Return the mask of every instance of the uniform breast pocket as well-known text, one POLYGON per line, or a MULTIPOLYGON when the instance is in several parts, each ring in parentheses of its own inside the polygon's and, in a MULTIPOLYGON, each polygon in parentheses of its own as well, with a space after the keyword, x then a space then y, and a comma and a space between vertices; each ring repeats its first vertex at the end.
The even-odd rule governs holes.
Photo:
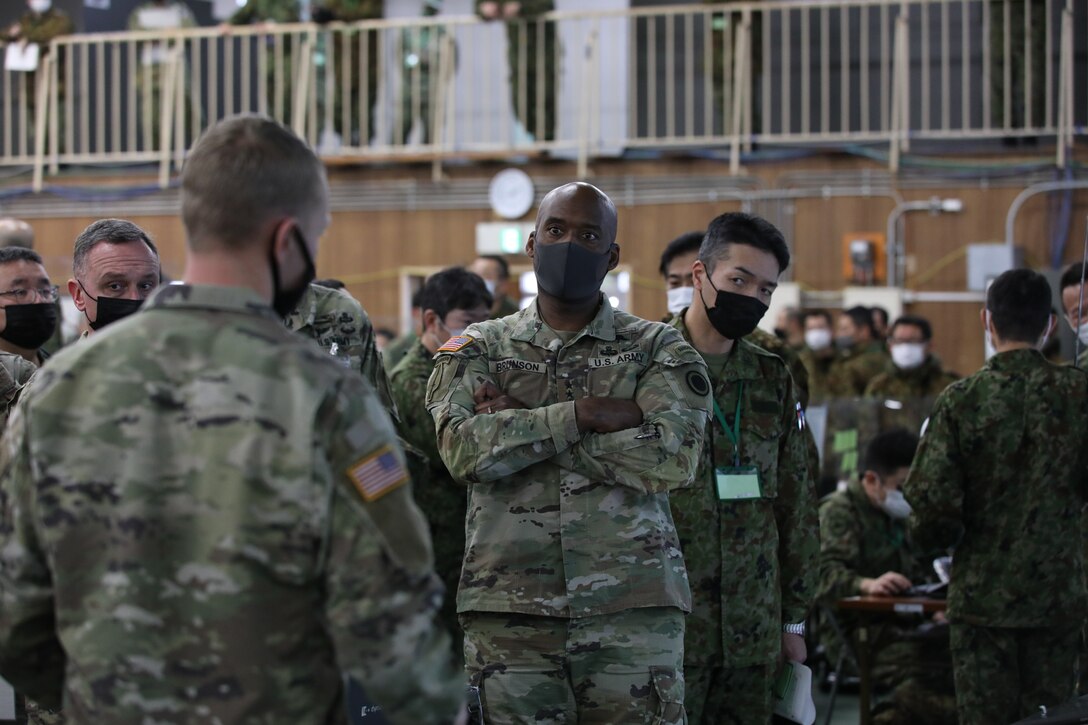
POLYGON ((778 462, 781 439, 784 434, 783 424, 779 415, 771 415, 755 414, 742 421, 742 463, 747 466, 754 466, 759 469, 762 498, 776 498, 778 486, 778 462))

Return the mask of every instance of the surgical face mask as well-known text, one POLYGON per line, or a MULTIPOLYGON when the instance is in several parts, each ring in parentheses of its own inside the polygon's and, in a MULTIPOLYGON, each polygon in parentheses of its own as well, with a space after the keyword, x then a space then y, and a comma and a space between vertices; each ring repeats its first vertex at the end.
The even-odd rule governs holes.
POLYGON ((497 284, 495 280, 485 279, 483 280, 489 294, 493 297, 495 297, 497 288, 497 284))
POLYGON ((300 231, 296 227, 294 237, 300 247, 306 266, 303 277, 295 288, 282 289, 280 285, 280 271, 274 252, 274 241, 273 249, 270 253, 270 263, 273 285, 273 293, 272 307, 281 318, 286 318, 297 306, 308 289, 310 284, 316 276, 316 270, 307 245, 300 231))
POLYGON ((890 354, 894 364, 901 370, 911 370, 920 367, 926 359, 926 347, 924 343, 898 343, 891 346, 890 354))
POLYGON ((912 510, 910 504, 906 501, 902 492, 898 490, 888 490, 881 507, 892 519, 902 520, 908 518, 912 510))
POLYGON ((439 320, 438 325, 445 330, 448 336, 445 340, 439 340, 443 343, 452 338, 462 336, 466 329, 465 327, 453 328, 448 327, 443 321, 439 320))
POLYGON ((47 12, 51 9, 52 4, 51 0, 30 0, 29 5, 32 11, 39 14, 47 12))
POLYGON ((828 348, 832 343, 832 334, 830 330, 825 328, 813 328, 805 331, 804 339, 807 346, 814 351, 820 351, 828 348))
POLYGON ((120 298, 113 298, 100 295, 96 298, 91 296, 81 282, 77 281, 86 296, 96 303, 97 310, 95 320, 91 320, 87 315, 88 323, 93 330, 97 331, 112 323, 124 318, 136 312, 144 301, 120 298))
POLYGON ((852 335, 843 335, 834 338, 834 342, 837 348, 841 350, 848 350, 854 346, 855 340, 852 335))
POLYGON ((18 347, 27 350, 36 350, 53 336, 57 322, 57 307, 52 303, 37 303, 35 304, 21 304, 4 307, 6 323, 0 337, 18 347))
POLYGON ((692 304, 694 293, 694 288, 689 286, 674 288, 667 290, 667 309, 670 314, 677 315, 692 304))
POLYGON ((707 276, 707 281, 716 292, 715 305, 709 308, 702 299, 709 320, 717 332, 727 339, 739 339, 751 333, 768 310, 768 306, 758 299, 745 295, 718 290, 707 276))
POLYGON ((1086 321, 1081 323, 1075 331, 1082 346, 1088 347, 1088 321, 1086 321))
POLYGON ((539 288, 552 297, 569 302, 585 300, 597 294, 608 270, 612 246, 603 252, 594 252, 573 242, 545 244, 536 243, 534 247, 534 268, 539 288))

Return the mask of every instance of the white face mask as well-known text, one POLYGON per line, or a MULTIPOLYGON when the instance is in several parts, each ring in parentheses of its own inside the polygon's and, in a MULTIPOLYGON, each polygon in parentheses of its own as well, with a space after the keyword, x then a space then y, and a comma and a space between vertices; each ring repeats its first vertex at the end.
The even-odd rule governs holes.
MULTIPOLYGON (((448 328, 443 321, 439 321, 438 325, 448 333, 448 337, 444 340, 439 341, 443 343, 447 340, 456 337, 462 336, 467 328, 463 327, 459 328, 448 328)), ((439 334, 435 337, 441 337, 439 334)))
POLYGON ((693 299, 694 291, 694 287, 678 287, 667 290, 667 309, 670 314, 678 314, 691 305, 693 299))
POLYGON ((496 295, 496 290, 497 286, 496 281, 487 279, 483 279, 484 283, 490 295, 493 297, 496 295))
POLYGON ((894 364, 901 370, 911 370, 920 367, 926 359, 926 345, 923 343, 899 343, 891 346, 890 354, 894 364))
POLYGON ((826 349, 832 344, 832 334, 829 329, 819 328, 805 330, 804 336, 806 345, 812 350, 817 351, 826 349))
POLYGON ((52 5, 52 0, 30 0, 29 3, 30 9, 39 14, 49 11, 52 5))
POLYGON ((1079 339, 1082 347, 1088 347, 1088 320, 1080 324, 1076 331, 1077 336, 1079 339))
POLYGON ((888 490, 881 507, 891 518, 899 520, 908 518, 912 510, 910 504, 906 501, 902 492, 898 490, 888 490))

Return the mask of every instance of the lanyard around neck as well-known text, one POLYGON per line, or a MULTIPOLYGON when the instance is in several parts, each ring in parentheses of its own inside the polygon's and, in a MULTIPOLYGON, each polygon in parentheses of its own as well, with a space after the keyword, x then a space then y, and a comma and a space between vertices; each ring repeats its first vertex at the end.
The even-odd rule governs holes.
POLYGON ((740 381, 738 385, 737 404, 732 428, 728 425, 716 399, 713 399, 713 407, 715 415, 723 429, 733 444, 734 448, 734 466, 739 465, 740 457, 740 434, 741 412, 744 390, 744 381, 740 381))

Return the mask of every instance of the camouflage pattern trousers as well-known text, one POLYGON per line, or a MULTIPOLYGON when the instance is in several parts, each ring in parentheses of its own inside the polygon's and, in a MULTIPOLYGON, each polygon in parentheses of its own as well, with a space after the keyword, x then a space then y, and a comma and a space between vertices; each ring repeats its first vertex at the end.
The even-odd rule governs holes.
POLYGON ((961 725, 989 725, 993 723, 1010 723, 1039 712, 1039 706, 1054 707, 1067 701, 1074 696, 1080 638, 1080 624, 1046 628, 994 628, 952 622, 950 637, 958 713, 961 725))
POLYGON ((754 725, 770 723, 773 707, 772 690, 777 669, 776 662, 746 667, 728 667, 705 665, 687 667, 685 673, 687 694, 685 700, 689 722, 693 725, 754 725))
POLYGON ((683 612, 672 607, 653 607, 582 618, 560 618, 508 613, 469 612, 459 615, 465 636, 465 662, 471 685, 479 688, 484 723, 491 725, 524 724, 638 724, 683 725, 686 721, 683 708, 684 684, 682 671, 684 628, 683 612))

